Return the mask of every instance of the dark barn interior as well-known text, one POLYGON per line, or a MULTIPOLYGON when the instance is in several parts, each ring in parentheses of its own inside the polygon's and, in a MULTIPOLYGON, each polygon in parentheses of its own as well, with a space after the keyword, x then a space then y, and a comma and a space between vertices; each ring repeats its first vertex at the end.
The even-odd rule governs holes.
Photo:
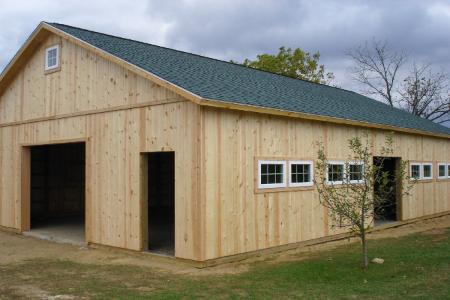
POLYGON ((175 222, 175 152, 155 152, 148 154, 148 245, 149 251, 174 256, 175 222))
MULTIPOLYGON (((389 183, 387 188, 391 191, 385 195, 385 202, 375 207, 375 225, 380 225, 389 222, 397 221, 398 219, 397 213, 398 209, 398 201, 397 197, 399 185, 396 179, 396 172, 399 161, 399 158, 387 157, 374 157, 373 164, 381 167, 380 171, 389 173, 388 174, 389 183)), ((375 184, 374 191, 376 193, 380 193, 379 184, 375 184)))
POLYGON ((47 235, 54 239, 73 239, 78 242, 84 242, 85 206, 85 147, 84 143, 72 143, 68 144, 62 144, 39 146, 31 147, 31 178, 30 204, 31 230, 43 235, 47 235))

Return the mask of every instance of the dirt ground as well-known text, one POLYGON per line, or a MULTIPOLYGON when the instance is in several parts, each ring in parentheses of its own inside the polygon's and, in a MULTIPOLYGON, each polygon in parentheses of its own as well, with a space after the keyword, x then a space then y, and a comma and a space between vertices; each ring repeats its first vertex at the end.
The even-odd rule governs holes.
MULTIPOLYGON (((114 249, 95 249, 56 243, 0 231, 0 265, 20 262, 35 259, 61 259, 85 264, 108 265, 129 265, 149 267, 159 271, 179 274, 204 275, 238 273, 246 271, 251 264, 257 261, 268 261, 268 263, 276 263, 293 259, 298 260, 301 253, 300 258, 308 258, 309 254, 319 251, 329 250, 341 245, 357 242, 357 238, 352 238, 303 247, 278 253, 256 256, 239 262, 223 264, 218 266, 202 269, 197 268, 187 263, 168 258, 114 249)), ((409 224, 370 233, 369 239, 394 238, 414 233, 427 231, 431 233, 450 227, 450 215, 424 220, 409 224)))
MULTIPOLYGON (((113 268, 117 268, 130 266, 144 268, 150 272, 171 278, 171 274, 194 276, 198 278, 203 276, 233 274, 241 273, 248 270, 258 262, 269 264, 301 260, 316 256, 322 251, 330 250, 343 245, 358 242, 356 238, 345 239, 304 247, 282 252, 257 256, 237 262, 224 264, 218 266, 200 269, 188 263, 168 258, 122 250, 107 248, 96 249, 56 243, 25 236, 0 231, 0 270, 19 268, 28 262, 38 261, 49 262, 57 260, 65 264, 73 263, 86 265, 88 272, 99 272, 104 276, 110 276, 113 280, 116 275, 107 273, 113 268), (91 269, 88 265, 95 265, 96 269, 91 269)), ((17 284, 15 278, 9 276, 3 277, 7 282, 0 282, 0 300, 7 299, 85 299, 69 295, 59 295, 53 296, 50 292, 46 291, 44 283, 34 284, 35 279, 41 280, 40 274, 32 273, 26 275, 19 272, 15 276, 19 275, 24 282, 17 284), (33 280, 26 280, 28 276, 33 276, 33 280)), ((421 232, 434 235, 444 232, 446 228, 450 228, 450 215, 439 217, 370 233, 369 239, 397 238, 407 235, 421 232)), ((48 269, 47 275, 59 271, 48 269)), ((62 274, 55 274, 56 278, 62 274)))

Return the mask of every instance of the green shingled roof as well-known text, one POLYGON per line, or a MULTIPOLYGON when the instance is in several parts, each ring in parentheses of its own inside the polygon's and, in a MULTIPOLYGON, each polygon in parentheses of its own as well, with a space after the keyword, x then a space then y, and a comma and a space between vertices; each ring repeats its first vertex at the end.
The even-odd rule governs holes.
POLYGON ((384 104, 380 102, 353 92, 342 89, 295 79, 245 67, 235 64, 158 46, 131 40, 55 23, 46 23, 111 54, 158 76, 163 79, 203 98, 217 100, 229 103, 276 109, 291 112, 297 112, 363 122, 418 130, 442 134, 450 134, 450 128, 445 127, 384 104))

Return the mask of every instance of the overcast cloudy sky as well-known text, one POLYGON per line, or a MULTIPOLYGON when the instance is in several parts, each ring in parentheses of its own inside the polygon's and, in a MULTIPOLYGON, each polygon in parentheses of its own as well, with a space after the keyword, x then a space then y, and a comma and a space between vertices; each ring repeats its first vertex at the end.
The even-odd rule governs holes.
POLYGON ((298 47, 311 52, 320 51, 322 57, 321 62, 336 75, 336 85, 358 91, 359 87, 350 79, 348 70, 350 63, 344 51, 373 39, 387 40, 393 48, 406 50, 413 59, 422 62, 433 63, 435 67, 446 71, 450 71, 450 1, 426 0, 383 0, 377 1, 365 0, 305 1, 275 0, 271 1, 257 0, 219 0, 211 1, 187 0, 159 1, 155 0, 141 1, 103 0, 98 1, 0 0, 0 70, 4 67, 41 20, 57 22, 117 35, 226 60, 241 60, 254 57, 259 53, 275 53, 280 46, 298 47))

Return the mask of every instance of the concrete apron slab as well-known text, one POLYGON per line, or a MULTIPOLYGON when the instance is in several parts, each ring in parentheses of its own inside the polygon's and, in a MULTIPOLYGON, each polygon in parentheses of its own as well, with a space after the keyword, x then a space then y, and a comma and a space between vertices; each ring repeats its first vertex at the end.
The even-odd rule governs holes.
POLYGON ((68 224, 58 225, 54 224, 50 225, 40 226, 39 228, 33 229, 29 231, 23 232, 23 235, 36 238, 50 241, 60 243, 83 247, 87 246, 87 243, 85 241, 85 227, 73 224, 68 224))

